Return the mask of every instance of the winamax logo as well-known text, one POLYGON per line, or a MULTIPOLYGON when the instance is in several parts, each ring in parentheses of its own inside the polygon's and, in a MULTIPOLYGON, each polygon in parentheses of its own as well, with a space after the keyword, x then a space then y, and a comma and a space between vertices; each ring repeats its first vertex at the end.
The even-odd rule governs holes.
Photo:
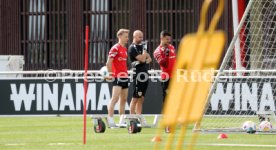
MULTIPOLYGON (((84 89, 83 84, 77 83, 73 86, 69 83, 35 83, 25 84, 10 84, 11 92, 10 96, 10 100, 13 101, 15 111, 31 111, 32 106, 36 104, 35 109, 37 111, 62 111, 66 110, 73 111, 80 111, 83 105, 84 89)), ((226 111, 230 110, 239 111, 264 111, 268 106, 271 111, 275 111, 275 101, 273 95, 273 91, 271 83, 251 83, 250 85, 246 83, 218 83, 215 91, 211 97, 210 104, 211 110, 215 111, 219 109, 219 105, 221 104, 222 110, 226 111)), ((96 87, 96 83, 89 83, 88 87, 87 98, 87 110, 97 111, 101 111, 108 106, 111 96, 108 83, 101 83, 99 88, 96 87)), ((129 104, 126 105, 126 110, 129 110, 129 104)), ((115 110, 118 110, 118 105, 116 105, 115 110)))
MULTIPOLYGON (((32 83, 28 84, 10 84, 11 92, 10 96, 10 100, 14 102, 14 111, 31 111, 32 105, 36 105, 35 107, 35 111, 62 111, 66 110, 73 111, 80 111, 83 105, 84 91, 84 87, 82 83, 76 83, 72 89, 72 84, 68 83, 32 83)), ((101 83, 100 88, 96 88, 96 83, 89 83, 87 93, 87 110, 97 111, 101 111, 108 106, 111 96, 108 83, 101 83)), ((126 110, 129 110, 129 104, 126 105, 126 110)), ((115 110, 118 110, 118 103, 115 107, 115 110)))
POLYGON ((210 101, 211 106, 211 110, 218 110, 219 102, 221 102, 222 110, 226 111, 230 110, 237 111, 248 111, 250 106, 250 111, 264 111, 266 107, 267 108, 268 108, 268 106, 271 111, 275 111, 275 102, 273 96, 273 90, 271 84, 272 83, 251 83, 251 87, 246 83, 226 83, 226 85, 222 83, 218 83, 217 86, 216 90, 213 94, 210 101))

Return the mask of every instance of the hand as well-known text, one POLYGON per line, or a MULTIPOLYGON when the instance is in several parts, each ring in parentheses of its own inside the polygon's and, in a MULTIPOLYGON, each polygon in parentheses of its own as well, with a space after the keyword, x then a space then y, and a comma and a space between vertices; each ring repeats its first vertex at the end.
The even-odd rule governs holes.
POLYGON ((107 76, 103 78, 106 80, 112 80, 114 78, 111 76, 107 76))
POLYGON ((145 64, 147 64, 151 63, 150 62, 149 58, 148 60, 147 58, 145 62, 147 63, 145 64))
POLYGON ((143 54, 147 53, 147 50, 143 49, 143 54))

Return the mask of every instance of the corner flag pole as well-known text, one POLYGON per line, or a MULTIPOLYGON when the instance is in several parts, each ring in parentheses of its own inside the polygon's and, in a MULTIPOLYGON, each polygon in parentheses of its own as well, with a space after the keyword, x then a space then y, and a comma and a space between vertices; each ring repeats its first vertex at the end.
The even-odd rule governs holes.
POLYGON ((87 25, 85 29, 85 55, 84 70, 85 70, 84 75, 84 94, 83 111, 83 144, 86 144, 86 115, 87 107, 86 109, 87 103, 87 78, 88 62, 88 52, 89 44, 88 46, 89 40, 88 42, 89 38, 89 26, 87 25))

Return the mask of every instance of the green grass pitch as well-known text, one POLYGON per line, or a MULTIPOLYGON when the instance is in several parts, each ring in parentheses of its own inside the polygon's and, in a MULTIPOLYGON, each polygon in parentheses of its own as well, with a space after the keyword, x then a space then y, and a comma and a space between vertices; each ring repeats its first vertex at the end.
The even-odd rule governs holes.
MULTIPOLYGON (((105 133, 98 134, 94 133, 91 119, 88 116, 87 129, 87 144, 83 146, 82 141, 83 126, 82 117, 69 117, 62 117, 0 117, 0 150, 26 150, 47 149, 86 150, 142 150, 154 149, 153 148, 154 143, 150 142, 156 133, 156 129, 143 128, 141 133, 137 134, 128 134, 127 129, 126 128, 116 129, 107 129, 105 133)), ((276 135, 244 134, 228 134, 229 138, 227 139, 217 139, 218 134, 200 134, 198 139, 197 144, 194 148, 196 150, 259 150, 265 149, 266 150, 272 150, 276 149, 276 135)), ((189 130, 186 140, 190 138, 192 132, 189 130)), ((163 134, 163 144, 166 139, 167 135, 163 134)), ((147 117, 149 123, 154 117, 147 117)))

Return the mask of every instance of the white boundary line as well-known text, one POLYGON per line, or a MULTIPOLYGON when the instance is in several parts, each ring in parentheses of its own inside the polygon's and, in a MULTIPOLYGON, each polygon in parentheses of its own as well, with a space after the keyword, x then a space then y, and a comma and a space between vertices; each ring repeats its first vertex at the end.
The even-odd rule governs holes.
MULTIPOLYGON (((74 145, 82 145, 78 143, 49 143, 46 145, 53 146, 59 146, 74 145)), ((25 143, 7 143, 3 145, 7 146, 23 146, 28 145, 25 143)), ((33 144, 28 144, 30 145, 31 145, 33 144)))
POLYGON ((218 146, 233 147, 265 147, 276 148, 276 145, 263 145, 259 144, 261 145, 257 144, 222 144, 208 143, 204 144, 206 143, 199 143, 194 146, 218 146))
POLYGON ((82 145, 78 143, 48 143, 49 146, 60 146, 73 145, 82 145))
POLYGON ((25 146, 27 144, 25 143, 8 143, 3 145, 7 146, 25 146))

